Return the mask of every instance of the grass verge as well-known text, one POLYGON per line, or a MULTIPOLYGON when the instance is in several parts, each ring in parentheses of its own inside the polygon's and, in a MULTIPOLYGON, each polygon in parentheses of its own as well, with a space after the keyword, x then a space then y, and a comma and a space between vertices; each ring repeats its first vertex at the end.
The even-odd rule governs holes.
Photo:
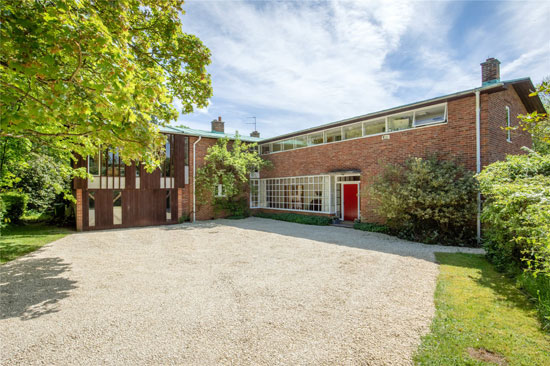
POLYGON ((53 226, 49 226, 44 224, 30 224, 28 225, 12 225, 2 229, 0 237, 0 263, 4 263, 35 250, 46 244, 61 238, 73 232, 66 228, 61 228, 53 226))
POLYGON ((330 225, 333 220, 329 217, 309 215, 305 215, 289 213, 273 213, 257 212, 252 216, 263 218, 268 218, 277 220, 297 223, 311 225, 316 225, 323 226, 330 225))
POLYGON ((431 332, 422 338, 422 342, 414 357, 415 364, 420 365, 550 365, 550 336, 541 330, 534 305, 516 286, 510 279, 495 270, 491 264, 481 255, 454 253, 436 253, 436 258, 441 265, 435 293, 436 314, 431 327, 431 332))

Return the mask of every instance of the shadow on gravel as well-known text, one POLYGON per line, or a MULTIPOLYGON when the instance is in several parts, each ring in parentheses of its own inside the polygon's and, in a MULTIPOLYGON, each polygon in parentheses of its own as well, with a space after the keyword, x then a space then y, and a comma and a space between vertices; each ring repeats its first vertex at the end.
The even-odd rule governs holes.
POLYGON ((63 263, 62 258, 30 258, 25 260, 16 261, 0 266, 0 319, 18 317, 25 321, 47 314, 59 311, 56 305, 58 301, 69 296, 70 291, 76 287, 76 281, 59 276, 69 269, 69 264, 63 263))

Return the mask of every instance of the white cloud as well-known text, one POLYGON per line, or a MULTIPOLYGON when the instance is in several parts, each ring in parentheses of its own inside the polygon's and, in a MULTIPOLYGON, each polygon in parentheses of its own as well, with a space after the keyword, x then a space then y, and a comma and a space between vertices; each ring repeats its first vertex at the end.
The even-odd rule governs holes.
POLYGON ((227 130, 251 131, 249 116, 258 117, 258 129, 267 136, 283 133, 464 89, 480 85, 479 64, 487 56, 501 57, 498 53, 505 49, 505 42, 514 42, 517 50, 503 55, 503 74, 528 73, 527 66, 542 73, 540 63, 529 61, 546 54, 541 51, 532 53, 527 49, 544 38, 548 49, 548 33, 540 30, 540 14, 535 22, 539 33, 523 46, 518 45, 528 27, 510 27, 529 11, 516 4, 503 4, 497 21, 508 15, 501 28, 495 28, 496 21, 479 30, 465 29, 465 38, 478 40, 466 51, 456 51, 449 34, 454 30, 458 5, 445 2, 393 2, 388 1, 330 2, 192 2, 186 4, 187 14, 183 16, 184 31, 198 35, 212 51, 213 61, 208 70, 212 73, 215 104, 190 116, 182 116, 179 121, 197 128, 208 128, 208 122, 219 115, 225 116, 227 130), (521 29, 521 34, 516 34, 516 29, 521 29))

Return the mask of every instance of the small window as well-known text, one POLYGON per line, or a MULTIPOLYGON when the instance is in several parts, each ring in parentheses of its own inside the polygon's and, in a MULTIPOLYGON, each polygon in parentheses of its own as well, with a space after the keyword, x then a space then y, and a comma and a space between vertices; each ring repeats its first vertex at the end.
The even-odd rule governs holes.
POLYGON ((88 215, 88 226, 90 227, 94 227, 95 225, 95 192, 93 191, 89 191, 88 194, 88 210, 89 208, 88 215))
POLYGON ((308 142, 308 146, 316 145, 318 144, 322 144, 324 141, 323 131, 318 133, 312 134, 307 136, 308 142))
POLYGON ((341 141, 342 139, 342 129, 340 128, 335 128, 337 129, 328 130, 326 133, 326 141, 327 143, 332 142, 341 141))
POLYGON ((113 193, 113 225, 118 225, 122 224, 122 194, 120 190, 114 190, 113 193))
POLYGON ((282 143, 280 142, 276 142, 272 144, 272 152, 277 152, 282 151, 282 143))
POLYGON ((261 145, 261 153, 264 154, 269 154, 271 151, 271 144, 263 144, 265 145, 261 145))
POLYGON ((414 123, 416 127, 436 123, 441 123, 445 121, 445 106, 444 105, 426 109, 421 110, 415 112, 415 121, 414 123))
POLYGON ((366 136, 380 133, 384 133, 386 130, 385 119, 380 119, 378 120, 368 121, 364 123, 364 136, 366 136))
POLYGON ((388 127, 389 131, 398 131, 408 129, 412 127, 413 116, 412 112, 410 113, 404 114, 388 117, 388 127))
POLYGON ((218 184, 216 193, 216 197, 225 197, 225 193, 223 188, 223 184, 219 183, 221 184, 218 184))
POLYGON ((356 124, 352 125, 343 127, 344 137, 344 139, 348 139, 360 137, 362 136, 362 125, 360 124, 356 124))
POLYGON ((511 128, 510 130, 511 124, 510 113, 510 109, 507 105, 506 107, 506 123, 507 131, 506 129, 507 135, 507 141, 510 142, 511 142, 511 128))
POLYGON ((306 136, 299 136, 295 138, 295 148, 307 147, 307 140, 306 136))
POLYGON ((290 139, 291 140, 286 140, 282 142, 283 146, 283 150, 285 151, 294 149, 294 140, 290 139))

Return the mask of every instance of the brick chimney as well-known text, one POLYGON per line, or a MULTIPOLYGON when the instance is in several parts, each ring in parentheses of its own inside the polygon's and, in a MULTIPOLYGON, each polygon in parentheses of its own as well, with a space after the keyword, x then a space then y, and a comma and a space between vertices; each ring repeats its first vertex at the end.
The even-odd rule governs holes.
POLYGON ((217 120, 215 118, 211 123, 211 131, 213 132, 217 132, 224 133, 224 123, 221 116, 219 116, 217 120))
POLYGON ((254 131, 249 134, 251 135, 249 136, 258 138, 260 137, 260 133, 258 131, 254 131))
POLYGON ((488 58, 486 61, 480 64, 481 66, 482 86, 494 83, 500 82, 500 61, 494 58, 488 58))

